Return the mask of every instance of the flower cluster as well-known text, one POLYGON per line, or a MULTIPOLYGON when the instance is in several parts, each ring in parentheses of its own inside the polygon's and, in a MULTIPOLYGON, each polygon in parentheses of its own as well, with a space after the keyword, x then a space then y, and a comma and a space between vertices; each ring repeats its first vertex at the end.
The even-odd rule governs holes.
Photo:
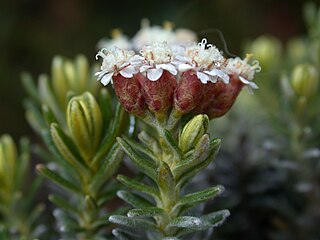
MULTIPOLYGON (((177 114, 182 115, 190 112, 207 114, 211 118, 219 117, 225 114, 231 107, 243 87, 246 86, 250 89, 255 89, 259 87, 253 82, 255 72, 260 71, 260 67, 257 61, 251 61, 251 56, 249 53, 245 59, 235 58, 225 58, 222 53, 216 46, 207 43, 207 39, 202 39, 198 44, 193 42, 193 38, 183 40, 189 44, 178 43, 168 36, 169 41, 155 41, 149 44, 145 44, 141 49, 126 50, 115 47, 101 50, 96 57, 102 57, 103 60, 101 70, 97 73, 98 79, 105 85, 112 81, 117 96, 126 110, 137 115, 143 114, 146 107, 156 114, 165 114, 171 107, 177 114)), ((146 29, 142 29, 143 35, 146 35, 146 29)))

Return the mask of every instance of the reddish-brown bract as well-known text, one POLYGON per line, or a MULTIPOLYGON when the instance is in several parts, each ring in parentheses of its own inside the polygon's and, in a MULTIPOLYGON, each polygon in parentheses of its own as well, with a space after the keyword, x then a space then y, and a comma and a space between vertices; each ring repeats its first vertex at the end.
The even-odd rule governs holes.
POLYGON ((210 119, 220 117, 227 113, 230 109, 234 103, 236 99, 244 85, 237 76, 230 75, 230 81, 228 85, 219 80, 217 83, 208 83, 206 87, 206 91, 203 93, 201 101, 201 106, 195 109, 195 114, 203 113, 207 114, 210 119))
POLYGON ((169 73, 168 71, 164 70, 162 76, 156 81, 151 81, 145 77, 140 74, 138 78, 143 90, 143 95, 148 106, 150 111, 157 113, 163 113, 167 112, 171 107, 172 109, 173 96, 177 83, 176 77, 169 73))
POLYGON ((199 103, 202 93, 203 89, 205 86, 200 81, 197 76, 195 71, 191 70, 190 70, 183 73, 182 74, 176 90, 174 96, 174 106, 177 111, 182 114, 186 114, 193 110, 199 103))
POLYGON ((145 107, 145 101, 142 92, 141 86, 138 79, 140 74, 134 75, 134 77, 130 78, 126 78, 121 75, 122 74, 118 74, 113 76, 113 85, 117 96, 120 102, 125 109, 127 111, 131 113, 136 115, 140 115, 143 114, 145 107))

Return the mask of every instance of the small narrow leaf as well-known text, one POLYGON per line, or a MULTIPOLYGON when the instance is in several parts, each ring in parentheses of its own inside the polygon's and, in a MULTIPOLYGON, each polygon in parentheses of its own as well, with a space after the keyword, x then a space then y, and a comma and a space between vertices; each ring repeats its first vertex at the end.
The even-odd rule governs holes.
POLYGON ((68 212, 74 215, 78 215, 78 209, 74 206, 69 203, 64 199, 57 195, 49 195, 49 200, 54 204, 61 209, 66 212, 68 212))
POLYGON ((59 126, 58 124, 54 123, 52 123, 50 127, 50 132, 53 140, 56 146, 60 153, 64 158, 67 161, 76 169, 77 169, 78 173, 87 173, 87 168, 76 147, 72 141, 63 131, 59 126))
POLYGON ((199 229, 204 229, 207 227, 208 223, 199 218, 191 216, 181 216, 183 217, 178 217, 176 218, 172 221, 170 223, 167 227, 172 227, 185 228, 199 229))
POLYGON ((158 160, 156 156, 154 154, 149 148, 142 144, 141 144, 134 140, 125 136, 121 137, 136 151, 138 151, 146 155, 155 162, 159 161, 158 160))
POLYGON ((164 215, 166 214, 164 210, 160 208, 154 207, 149 207, 147 208, 133 209, 128 212, 127 215, 127 216, 131 218, 136 217, 151 217, 160 215, 164 215))
POLYGON ((121 183, 128 187, 138 191, 142 192, 151 196, 157 201, 159 201, 159 192, 156 188, 148 186, 135 180, 134 180, 122 175, 118 175, 117 178, 121 183))
POLYGON ((106 130, 109 126, 113 115, 112 100, 111 96, 107 88, 101 88, 100 92, 99 93, 99 103, 102 115, 103 121, 103 129, 106 130))
POLYGON ((56 123, 58 122, 56 118, 51 110, 47 105, 43 105, 42 108, 42 112, 45 120, 48 126, 50 126, 50 124, 56 122, 56 123))
POLYGON ((220 146, 221 140, 219 139, 213 139, 215 140, 211 141, 210 148, 210 153, 208 157, 206 159, 190 169, 178 179, 178 182, 176 188, 182 188, 183 185, 200 171, 208 166, 215 158, 218 152, 220 146))
POLYGON ((175 208, 184 206, 184 210, 185 210, 198 204, 206 201, 215 197, 219 195, 224 191, 224 187, 222 186, 216 186, 194 193, 188 194, 182 197, 178 203, 176 204, 175 208))
POLYGON ((119 144, 115 143, 105 159, 102 163, 99 169, 92 180, 91 184, 90 189, 95 192, 103 185, 104 185, 107 180, 113 175, 118 168, 123 158, 123 152, 119 144))
POLYGON ((197 226, 190 227, 186 228, 182 228, 177 234, 179 237, 196 231, 206 230, 208 229, 217 227, 221 225, 226 219, 230 214, 231 213, 227 210, 221 210, 198 218, 200 221, 202 223, 197 226))
POLYGON ((120 145, 126 153, 132 160, 137 166, 139 170, 146 174, 148 176, 155 181, 156 181, 156 164, 152 161, 151 161, 139 156, 128 143, 123 139, 118 137, 117 140, 120 145))
POLYGON ((170 147, 177 156, 180 161, 181 158, 181 153, 176 141, 174 140, 172 135, 171 134, 168 130, 164 129, 164 136, 166 141, 170 147))
POLYGON ((94 166, 99 166, 99 164, 101 160, 108 152, 114 143, 117 136, 119 136, 122 129, 123 122, 124 122, 126 117, 128 116, 124 109, 122 108, 120 104, 118 104, 115 112, 115 116, 110 127, 110 129, 106 135, 104 139, 103 139, 98 151, 94 157, 90 165, 91 167, 94 166))
POLYGON ((117 228, 112 230, 112 234, 118 239, 121 240, 141 240, 141 238, 140 238, 135 234, 129 232, 122 229, 117 228))
POLYGON ((70 191, 78 194, 81 193, 81 190, 75 185, 67 180, 56 173, 52 171, 43 165, 42 164, 38 164, 36 167, 37 171, 58 185, 70 191))
POLYGON ((124 190, 121 190, 117 192, 117 195, 118 197, 126 202, 136 208, 144 208, 151 207, 152 205, 150 202, 140 196, 137 195, 124 190))
POLYGON ((153 231, 157 230, 157 226, 152 222, 146 219, 140 219, 130 218, 125 216, 117 215, 113 215, 109 217, 109 221, 113 223, 125 226, 130 228, 139 229, 153 230, 153 231))
POLYGON ((41 103, 38 92, 37 88, 30 74, 26 72, 25 72, 21 74, 21 81, 24 88, 27 93, 32 99, 36 104, 40 104, 41 103))

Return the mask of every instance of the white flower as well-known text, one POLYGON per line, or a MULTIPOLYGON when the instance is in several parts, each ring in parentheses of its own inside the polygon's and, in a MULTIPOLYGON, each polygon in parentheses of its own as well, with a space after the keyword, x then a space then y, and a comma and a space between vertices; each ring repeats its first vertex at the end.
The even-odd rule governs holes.
POLYGON ((152 81, 156 81, 162 76, 163 70, 167 70, 169 72, 173 75, 177 75, 177 69, 172 63, 173 57, 172 52, 170 48, 167 43, 157 43, 157 42, 150 45, 142 47, 144 48, 140 52, 141 56, 135 56, 132 61, 131 60, 132 65, 138 65, 140 60, 140 72, 145 73, 147 78, 152 81))
POLYGON ((98 59, 98 57, 102 57, 103 59, 101 70, 95 74, 99 78, 96 80, 100 80, 103 85, 107 85, 110 82, 112 82, 112 76, 116 74, 121 74, 124 78, 129 78, 133 77, 133 74, 137 73, 138 69, 130 63, 130 61, 134 55, 134 51, 122 50, 121 49, 117 47, 113 47, 113 48, 106 50, 108 49, 103 49, 96 54, 96 59, 98 59))
POLYGON ((174 42, 176 38, 175 34, 172 30, 172 26, 168 23, 165 27, 157 26, 151 26, 150 28, 150 22, 146 19, 145 18, 142 22, 142 27, 136 34, 132 39, 132 43, 134 47, 135 51, 136 50, 142 49, 144 45, 150 45, 156 42, 166 42, 170 44, 174 42))
POLYGON ((97 45, 98 49, 102 49, 104 48, 109 49, 113 47, 117 47, 123 49, 128 50, 132 48, 132 45, 127 36, 126 36, 118 29, 114 29, 112 32, 112 37, 111 39, 105 38, 101 39, 98 43, 97 45))
POLYGON ((243 61, 240 57, 235 58, 231 58, 227 60, 227 65, 226 63, 225 70, 229 73, 238 75, 240 81, 247 85, 250 89, 256 89, 259 87, 251 80, 253 80, 255 72, 257 72, 261 71, 261 66, 260 68, 259 63, 257 60, 253 61, 251 66, 248 62, 252 58, 252 54, 247 54, 246 58, 243 61))
POLYGON ((220 68, 225 60, 221 53, 216 47, 211 44, 207 44, 207 40, 203 39, 198 45, 194 46, 187 47, 184 55, 176 56, 176 59, 178 63, 178 69, 183 72, 192 69, 196 71, 197 75, 201 82, 205 84, 209 81, 215 83, 220 78, 223 82, 228 83, 229 81, 229 76, 223 71, 220 68))

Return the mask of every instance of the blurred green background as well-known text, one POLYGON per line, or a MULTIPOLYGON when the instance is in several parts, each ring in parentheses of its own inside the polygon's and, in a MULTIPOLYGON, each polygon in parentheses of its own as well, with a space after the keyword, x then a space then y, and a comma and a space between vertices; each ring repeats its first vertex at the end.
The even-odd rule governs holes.
POLYGON ((221 48, 224 46, 220 38, 209 29, 217 28, 222 31, 230 52, 241 55, 240 49, 245 41, 266 33, 276 36, 284 42, 292 36, 303 34, 305 30, 302 20, 301 8, 305 1, 299 0, 288 0, 284 1, 274 0, 265 1, 247 0, 203 0, 181 1, 166 0, 156 1, 108 1, 52 0, 47 1, 35 0, 12 0, 10 1, 1 1, 0 6, 0 114, 0 133, 11 133, 16 138, 22 135, 30 135, 31 131, 24 118, 24 111, 22 105, 24 94, 20 82, 20 73, 26 70, 36 77, 41 73, 49 73, 52 57, 57 54, 73 58, 77 53, 85 53, 93 64, 96 51, 95 47, 98 40, 109 35, 113 28, 121 28, 126 35, 133 36, 139 30, 141 18, 149 18, 152 24, 160 25, 166 20, 172 21, 176 27, 184 27, 196 31, 200 38, 204 36, 221 48))

